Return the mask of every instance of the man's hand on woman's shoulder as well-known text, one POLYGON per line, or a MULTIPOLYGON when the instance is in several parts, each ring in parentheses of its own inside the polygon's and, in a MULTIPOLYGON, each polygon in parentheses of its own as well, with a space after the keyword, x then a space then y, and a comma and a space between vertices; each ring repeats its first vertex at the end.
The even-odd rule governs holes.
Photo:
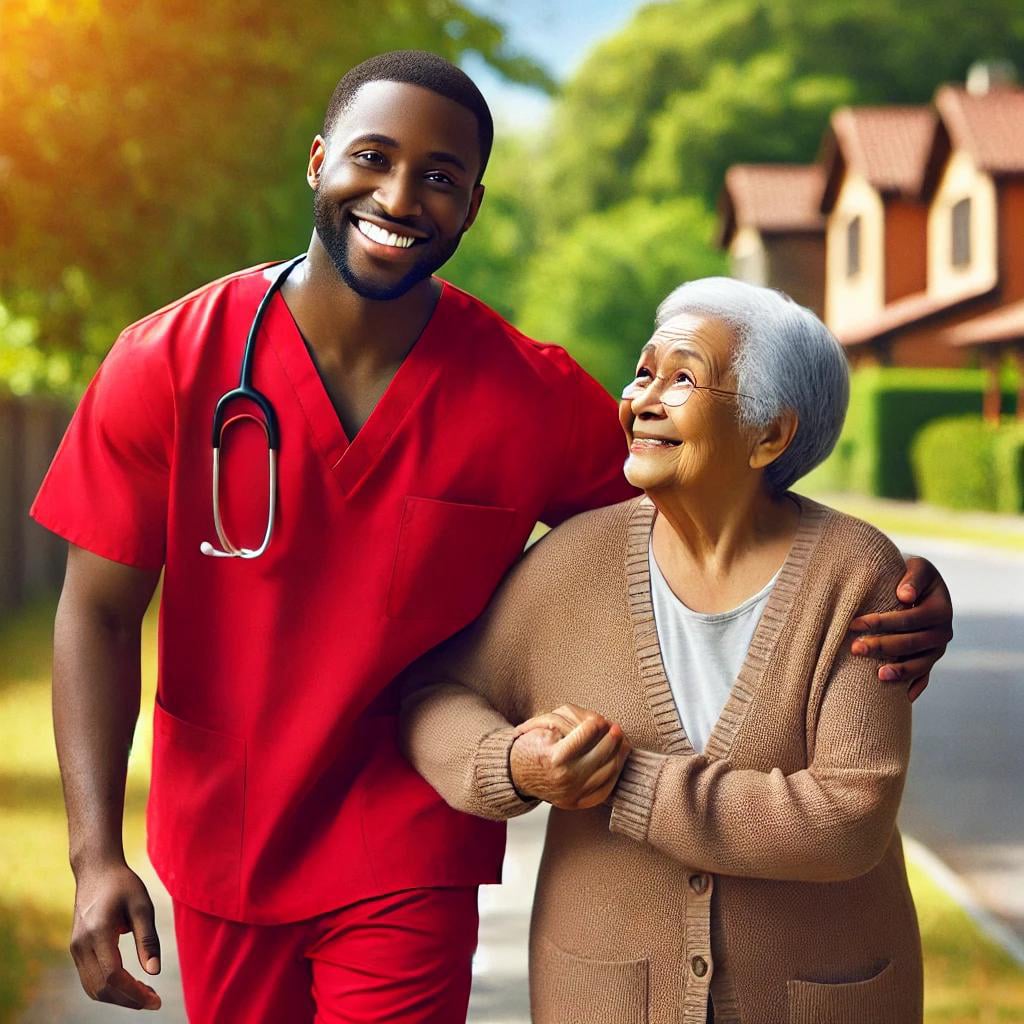
POLYGON ((852 621, 851 631, 869 633, 853 642, 852 653, 887 660, 879 667, 878 676, 881 681, 906 684, 911 701, 915 700, 928 685, 931 670, 944 653, 953 636, 952 623, 953 613, 950 595, 944 580, 929 560, 916 556, 906 558, 907 571, 895 588, 897 596, 904 608, 889 612, 864 615, 852 621))
POLYGON ((510 752, 510 766, 513 784, 519 793, 526 798, 543 800, 563 809, 586 809, 603 803, 614 787, 631 748, 619 725, 608 720, 597 712, 567 704, 521 724, 510 752))

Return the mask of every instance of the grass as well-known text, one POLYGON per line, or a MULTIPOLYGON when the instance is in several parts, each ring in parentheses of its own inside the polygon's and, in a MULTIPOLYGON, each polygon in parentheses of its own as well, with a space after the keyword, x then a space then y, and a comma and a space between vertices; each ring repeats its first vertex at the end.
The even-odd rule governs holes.
POLYGON ((1006 516, 987 513, 969 513, 943 509, 914 502, 872 498, 855 494, 817 492, 813 486, 803 487, 797 483, 796 490, 833 507, 867 521, 889 534, 915 535, 935 539, 960 541, 1012 552, 1024 552, 1024 516, 1006 516))
MULTIPOLYGON (((0 624, 0 813, 4 822, 0 834, 0 997, 0 1023, 11 1020, 44 966, 67 954, 75 889, 67 859, 67 833, 51 722, 50 701, 51 640, 55 598, 36 603, 0 624)), ((144 810, 150 746, 149 714, 142 713, 130 761, 126 797, 125 842, 128 850, 142 849, 144 834, 144 810)), ((144 629, 144 708, 150 706, 155 683, 156 622, 153 604, 144 629)))
MULTIPOLYGON (((50 720, 50 644, 54 605, 52 600, 38 603, 0 625, 0 804, 4 825, 0 836, 0 1023, 7 1024, 30 993, 41 968, 66 956, 74 886, 67 863, 66 830, 50 720)), ((926 967, 926 1024, 1024 1024, 1024 972, 982 935, 969 917, 912 862, 909 871, 921 922, 926 967)), ((150 745, 149 714, 155 677, 155 615, 151 608, 144 631, 144 709, 130 763, 126 819, 126 849, 139 852, 143 844, 143 813, 150 745)))

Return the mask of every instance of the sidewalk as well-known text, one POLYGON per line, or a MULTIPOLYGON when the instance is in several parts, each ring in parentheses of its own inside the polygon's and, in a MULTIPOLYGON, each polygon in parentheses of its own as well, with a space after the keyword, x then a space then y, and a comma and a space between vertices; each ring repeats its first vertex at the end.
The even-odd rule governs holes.
MULTIPOLYGON (((546 812, 540 809, 510 823, 504 885, 480 887, 480 942, 474 964, 474 978, 468 1024, 530 1024, 527 982, 527 945, 530 908, 546 823, 546 812)), ((154 1021, 164 1024, 186 1024, 180 977, 174 939, 172 910, 169 896, 146 861, 137 865, 154 901, 162 955, 162 972, 155 978, 147 978, 139 967, 131 936, 122 936, 120 950, 127 970, 151 984, 160 994, 163 1005, 158 1014, 142 1014, 90 1001, 83 992, 70 958, 48 969, 40 981, 34 1002, 17 1020, 17 1024, 115 1024, 119 1021, 154 1021)))

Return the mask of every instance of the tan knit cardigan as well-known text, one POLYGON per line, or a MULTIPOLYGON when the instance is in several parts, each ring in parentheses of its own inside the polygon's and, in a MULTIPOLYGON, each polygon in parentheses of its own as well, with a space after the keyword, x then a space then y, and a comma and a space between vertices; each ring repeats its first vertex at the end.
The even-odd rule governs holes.
POLYGON ((914 1024, 922 1018, 922 984, 919 936, 895 821, 909 756, 911 713, 904 686, 879 684, 876 660, 852 656, 847 625, 858 613, 892 609, 904 562, 894 545, 870 525, 793 494, 802 508, 798 530, 724 709, 702 754, 695 753, 680 724, 660 653, 651 600, 647 547, 656 510, 646 497, 579 515, 550 533, 512 570, 482 618, 422 661, 410 676, 402 720, 405 755, 452 806, 487 818, 509 818, 532 808, 512 788, 507 761, 513 724, 567 702, 592 708, 620 723, 634 748, 608 805, 580 812, 552 809, 535 898, 530 938, 531 998, 534 1024, 693 1024, 704 1021, 710 991, 718 1024, 914 1024))

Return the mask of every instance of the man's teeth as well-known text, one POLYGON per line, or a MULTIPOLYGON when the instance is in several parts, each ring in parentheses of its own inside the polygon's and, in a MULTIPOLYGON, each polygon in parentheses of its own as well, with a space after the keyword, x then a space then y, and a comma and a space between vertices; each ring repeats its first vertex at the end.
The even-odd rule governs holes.
POLYGON ((394 233, 390 233, 373 223, 363 220, 357 220, 357 226, 361 233, 378 243, 394 247, 407 248, 413 245, 416 240, 414 237, 398 235, 394 233))
POLYGON ((677 446, 682 442, 662 439, 646 438, 634 438, 633 444, 642 447, 672 447, 677 446))

